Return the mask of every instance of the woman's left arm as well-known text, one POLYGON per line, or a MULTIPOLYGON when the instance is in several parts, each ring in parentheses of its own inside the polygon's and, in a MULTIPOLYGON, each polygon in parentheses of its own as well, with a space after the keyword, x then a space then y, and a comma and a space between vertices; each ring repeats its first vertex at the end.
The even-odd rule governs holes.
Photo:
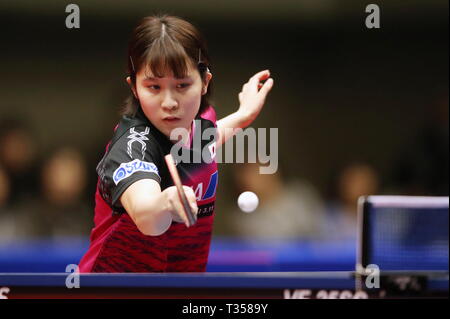
POLYGON ((239 94, 239 100, 240 104, 239 109, 235 112, 217 121, 218 137, 217 147, 223 145, 227 140, 235 135, 238 129, 242 129, 250 125, 258 116, 264 104, 266 97, 273 85, 273 80, 270 76, 269 70, 259 72, 251 77, 248 82, 243 85, 242 90, 239 94), (260 82, 266 80, 264 84, 260 82))

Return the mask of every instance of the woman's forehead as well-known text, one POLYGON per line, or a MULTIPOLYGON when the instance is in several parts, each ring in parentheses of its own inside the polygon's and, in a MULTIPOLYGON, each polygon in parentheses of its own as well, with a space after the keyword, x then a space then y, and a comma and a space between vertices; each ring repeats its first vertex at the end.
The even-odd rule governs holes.
POLYGON ((145 68, 141 68, 141 70, 137 73, 138 77, 142 77, 145 79, 171 78, 184 78, 196 76, 195 75, 196 70, 192 64, 193 63, 187 63, 186 66, 186 70, 185 74, 178 74, 178 77, 175 74, 174 70, 169 67, 170 66, 166 66, 163 68, 158 68, 158 72, 154 72, 151 64, 146 65, 145 68))

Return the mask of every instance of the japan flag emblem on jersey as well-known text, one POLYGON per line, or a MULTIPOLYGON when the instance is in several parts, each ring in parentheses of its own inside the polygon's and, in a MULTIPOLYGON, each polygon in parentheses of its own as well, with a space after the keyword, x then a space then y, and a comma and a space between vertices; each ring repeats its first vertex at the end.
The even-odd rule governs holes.
POLYGON ((214 142, 208 146, 209 151, 211 155, 211 159, 214 160, 216 156, 216 142, 214 142))

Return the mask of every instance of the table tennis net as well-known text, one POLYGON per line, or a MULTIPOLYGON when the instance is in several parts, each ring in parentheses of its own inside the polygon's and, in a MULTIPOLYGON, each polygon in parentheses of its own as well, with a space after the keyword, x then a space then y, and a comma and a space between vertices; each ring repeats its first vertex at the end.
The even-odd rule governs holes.
POLYGON ((394 271, 398 270, 427 271, 448 271, 449 259, 448 234, 449 226, 449 204, 448 197, 385 196, 370 196, 359 199, 359 241, 358 266, 366 267, 370 264, 375 264, 382 270, 394 271))

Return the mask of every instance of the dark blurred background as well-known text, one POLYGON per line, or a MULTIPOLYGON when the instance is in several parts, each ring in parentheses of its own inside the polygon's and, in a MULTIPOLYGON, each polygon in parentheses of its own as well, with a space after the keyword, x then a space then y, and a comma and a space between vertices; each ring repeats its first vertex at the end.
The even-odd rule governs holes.
MULTIPOLYGON (((366 6, 371 2, 330 0, 240 1, 166 1, 77 1, 81 14, 81 29, 67 29, 65 8, 70 2, 45 0, 39 1, 0 1, 1 72, 0 103, 0 236, 4 243, 18 238, 72 236, 88 237, 92 223, 96 175, 95 168, 119 118, 119 108, 130 92, 125 82, 126 50, 129 33, 141 17, 162 12, 181 16, 194 23, 204 34, 208 42, 214 78, 213 101, 220 119, 238 108, 237 96, 243 83, 256 72, 268 68, 276 82, 260 116, 252 127, 279 128, 279 148, 280 172, 270 180, 239 179, 248 167, 234 164, 221 164, 217 199, 215 236, 252 234, 252 228, 239 228, 264 213, 245 214, 238 211, 236 201, 240 191, 253 190, 260 195, 260 211, 283 210, 277 203, 290 203, 285 210, 302 206, 305 214, 297 223, 331 224, 314 232, 312 226, 284 231, 284 227, 296 227, 280 223, 275 237, 333 233, 329 228, 340 224, 335 219, 339 214, 354 217, 357 196, 368 194, 427 195, 448 195, 448 0, 414 1, 376 1, 381 10, 381 29, 365 28, 366 6), (257 188, 261 183, 274 191, 259 194, 257 188)), ((264 227, 277 227, 269 213, 264 227)), ((341 230, 354 226, 344 219, 341 230)))

